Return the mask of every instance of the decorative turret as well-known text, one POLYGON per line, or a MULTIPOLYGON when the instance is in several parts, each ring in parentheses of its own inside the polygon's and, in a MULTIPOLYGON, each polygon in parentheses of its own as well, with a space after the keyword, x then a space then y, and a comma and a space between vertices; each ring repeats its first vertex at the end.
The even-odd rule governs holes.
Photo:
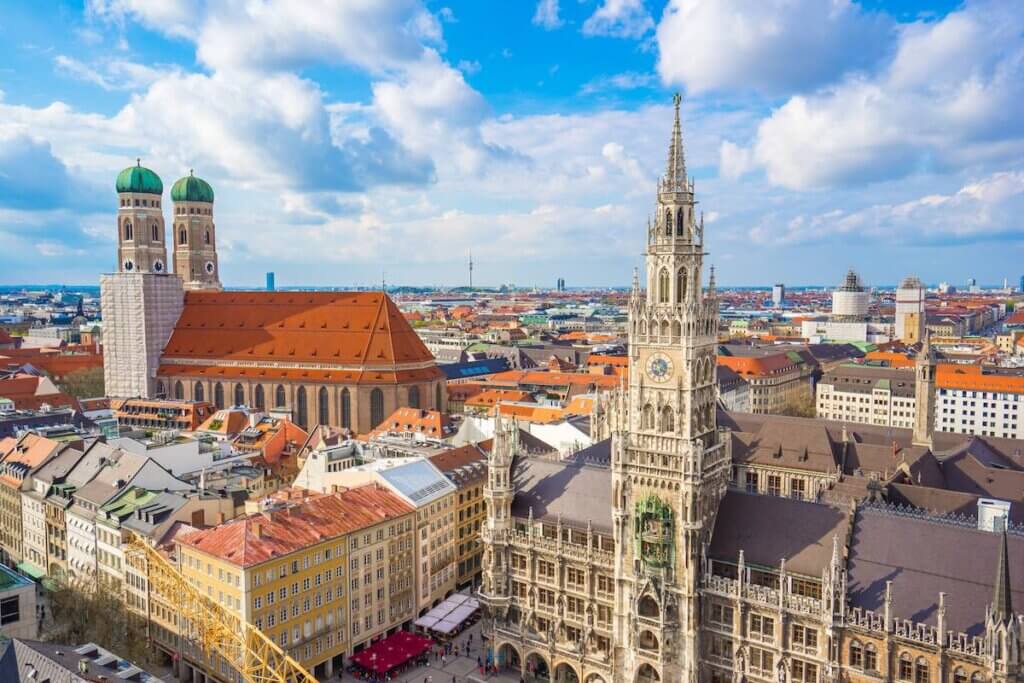
POLYGON ((926 330, 922 346, 915 360, 915 414, 913 434, 913 445, 931 448, 935 417, 935 394, 934 385, 936 369, 936 361, 930 345, 930 337, 926 330))
POLYGON ((1009 568, 1008 535, 1004 519, 1000 539, 992 603, 988 608, 986 618, 986 636, 989 646, 990 667, 993 674, 993 682, 1016 681, 1020 670, 1020 644, 1021 632, 1020 619, 1013 609, 1009 568))
POLYGON ((173 232, 175 241, 174 260, 174 270, 181 277, 186 290, 221 290, 222 286, 219 280, 219 267, 216 246, 216 234, 213 214, 214 192, 209 183, 198 177, 190 170, 190 174, 175 182, 171 191, 171 197, 174 202, 174 223, 173 232))
POLYGON ((136 165, 126 168, 119 173, 115 183, 119 205, 117 218, 118 226, 118 272, 165 274, 167 258, 164 221, 161 204, 163 186, 158 174, 143 166, 138 158, 136 165))

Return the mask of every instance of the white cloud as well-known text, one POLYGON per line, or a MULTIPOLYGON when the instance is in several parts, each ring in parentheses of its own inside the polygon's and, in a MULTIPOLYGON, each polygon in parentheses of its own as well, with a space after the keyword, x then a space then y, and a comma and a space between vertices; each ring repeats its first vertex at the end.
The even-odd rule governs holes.
POLYGON ((793 244, 831 241, 842 237, 863 241, 914 244, 944 244, 988 240, 1007 240, 1024 241, 1024 234, 1017 226, 1017 218, 1024 210, 1024 171, 1001 171, 968 183, 948 194, 930 194, 901 202, 876 204, 854 210, 835 208, 813 214, 799 214, 789 219, 780 230, 761 225, 751 230, 750 237, 760 243, 793 244))
POLYGON ((420 59, 424 51, 424 44, 443 45, 440 21, 417 0, 381 0, 339 3, 331 0, 309 0, 302 2, 278 0, 256 3, 235 1, 211 4, 200 20, 196 42, 198 59, 211 68, 219 70, 272 70, 291 69, 312 63, 345 63, 378 75, 420 59))
POLYGON ((467 75, 473 75, 479 72, 482 68, 480 62, 476 60, 460 60, 457 65, 458 69, 467 75))
POLYGON ((600 76, 589 81, 581 87, 580 94, 585 95, 593 94, 610 90, 630 90, 650 87, 656 82, 655 74, 630 71, 608 76, 600 76))
POLYGON ((480 126, 490 112, 483 97, 465 82, 463 74, 447 65, 435 52, 429 50, 421 61, 407 66, 397 79, 373 83, 373 107, 390 130, 395 131, 405 145, 415 151, 431 155, 439 165, 447 165, 461 172, 474 173, 483 171, 485 161, 495 160, 503 155, 501 146, 487 143, 481 137, 480 126))
POLYGON ((589 36, 605 36, 636 39, 641 37, 654 27, 654 22, 644 6, 643 0, 603 0, 603 4, 584 22, 582 29, 583 34, 589 36))
POLYGON ((880 15, 867 13, 850 0, 671 0, 657 28, 658 70, 665 83, 684 86, 690 93, 734 89, 776 93, 785 93, 825 84, 848 70, 869 67, 879 59, 892 41, 891 21, 880 15))
POLYGON ((748 172, 753 166, 753 156, 750 150, 740 147, 729 141, 723 141, 720 147, 719 170, 722 176, 731 180, 735 180, 748 172))
POLYGON ((126 20, 134 20, 152 29, 174 35, 185 36, 190 34, 195 17, 199 15, 201 5, 200 0, 87 0, 87 13, 96 17, 123 25, 126 20))
POLYGON ((138 90, 148 86, 170 71, 175 71, 170 67, 162 67, 154 68, 130 61, 118 59, 103 60, 97 64, 90 65, 65 55, 58 55, 53 59, 57 70, 74 78, 95 84, 105 90, 138 90))
POLYGON ((563 21, 559 18, 559 0, 539 0, 531 23, 542 27, 547 30, 553 30, 558 28, 563 25, 563 21))
POLYGON ((935 171, 1019 160, 1024 149, 1024 10, 1020 5, 973 3, 937 22, 912 24, 903 29, 893 58, 877 76, 850 76, 835 86, 811 95, 793 96, 760 124, 750 152, 772 183, 797 190, 900 178, 919 171, 935 171))

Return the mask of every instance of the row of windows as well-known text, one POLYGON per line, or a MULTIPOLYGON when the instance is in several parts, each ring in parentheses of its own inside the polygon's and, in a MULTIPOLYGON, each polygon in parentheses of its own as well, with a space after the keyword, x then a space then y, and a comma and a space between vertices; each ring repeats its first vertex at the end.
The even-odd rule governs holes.
MULTIPOLYGON (((385 420, 384 395, 381 389, 375 387, 370 393, 370 415, 371 427, 375 427, 385 420)), ((296 390, 294 417, 295 423, 304 428, 308 426, 309 410, 307 392, 303 385, 296 390)), ((351 395, 348 388, 342 389, 339 409, 340 427, 351 428, 352 424, 351 416, 352 410, 351 395)), ((330 424, 329 390, 322 386, 317 393, 318 416, 318 424, 330 424)), ((252 407, 259 411, 266 409, 265 391, 263 385, 256 385, 253 390, 252 407)), ((213 385, 213 403, 219 410, 226 407, 224 386, 219 382, 213 385)), ((248 405, 244 384, 235 384, 233 396, 234 405, 248 405)), ((275 408, 283 408, 287 406, 287 392, 284 385, 278 385, 275 390, 275 408)), ((408 388, 408 402, 410 407, 419 408, 421 401, 419 387, 413 386, 408 388)), ((194 387, 192 399, 196 401, 206 401, 206 391, 203 384, 197 382, 194 387)), ((178 381, 174 384, 172 394, 174 399, 185 400, 185 387, 182 381, 178 381)), ((435 385, 435 406, 440 407, 442 401, 441 384, 435 385)), ((157 388, 158 396, 165 391, 161 381, 157 388)))
POLYGON ((128 207, 133 206, 138 207, 140 206, 158 208, 162 205, 160 200, 152 200, 135 198, 134 200, 122 198, 120 201, 120 207, 128 207))

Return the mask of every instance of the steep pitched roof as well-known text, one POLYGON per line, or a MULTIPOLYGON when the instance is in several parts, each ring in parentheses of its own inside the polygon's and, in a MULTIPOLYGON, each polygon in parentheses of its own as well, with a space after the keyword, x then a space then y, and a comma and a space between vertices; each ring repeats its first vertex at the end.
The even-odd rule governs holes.
MULTIPOLYGON (((985 606, 990 604, 995 592, 993 580, 997 574, 1000 534, 933 520, 896 515, 885 510, 858 509, 851 539, 848 569, 849 596, 853 606, 879 612, 884 608, 886 581, 892 581, 894 615, 900 618, 936 625, 939 593, 946 592, 946 617, 948 629, 978 636, 984 629, 985 606)), ((1013 570, 1024 565, 1024 539, 1011 534, 1008 538, 1009 588, 1018 604, 1024 597, 1024 572, 1013 570)))
POLYGON ((285 503, 283 507, 238 518, 212 528, 195 532, 180 539, 180 543, 238 566, 247 567, 286 555, 324 540, 337 537, 413 512, 414 508, 382 485, 372 484, 337 493, 310 497, 297 504, 285 503))
POLYGON ((395 365, 430 362, 434 358, 390 298, 379 292, 187 292, 182 313, 164 350, 164 365, 176 359, 207 361, 212 365, 224 360, 249 362, 310 363, 344 366, 369 366, 375 368, 389 368, 395 365))
POLYGON ((729 490, 720 504, 708 554, 713 558, 735 563, 742 549, 746 562, 776 569, 785 557, 787 570, 809 576, 819 576, 831 559, 833 548, 833 536, 838 537, 840 545, 844 542, 850 522, 847 511, 821 504, 773 496, 765 496, 729 490))

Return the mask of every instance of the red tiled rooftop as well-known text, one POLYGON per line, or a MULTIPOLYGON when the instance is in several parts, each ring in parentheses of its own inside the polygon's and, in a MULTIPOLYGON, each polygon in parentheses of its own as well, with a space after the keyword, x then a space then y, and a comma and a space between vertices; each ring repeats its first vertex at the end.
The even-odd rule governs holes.
POLYGON ((181 544, 244 568, 282 557, 328 539, 336 538, 413 512, 414 508, 396 495, 375 483, 337 493, 306 498, 301 502, 288 502, 276 510, 247 515, 206 530, 202 530, 181 539, 181 544))
POLYGON ((434 358, 391 299, 379 292, 187 292, 183 311, 163 352, 165 359, 183 358, 210 361, 212 366, 221 360, 244 361, 266 361, 391 367, 395 364, 429 362, 434 358))

